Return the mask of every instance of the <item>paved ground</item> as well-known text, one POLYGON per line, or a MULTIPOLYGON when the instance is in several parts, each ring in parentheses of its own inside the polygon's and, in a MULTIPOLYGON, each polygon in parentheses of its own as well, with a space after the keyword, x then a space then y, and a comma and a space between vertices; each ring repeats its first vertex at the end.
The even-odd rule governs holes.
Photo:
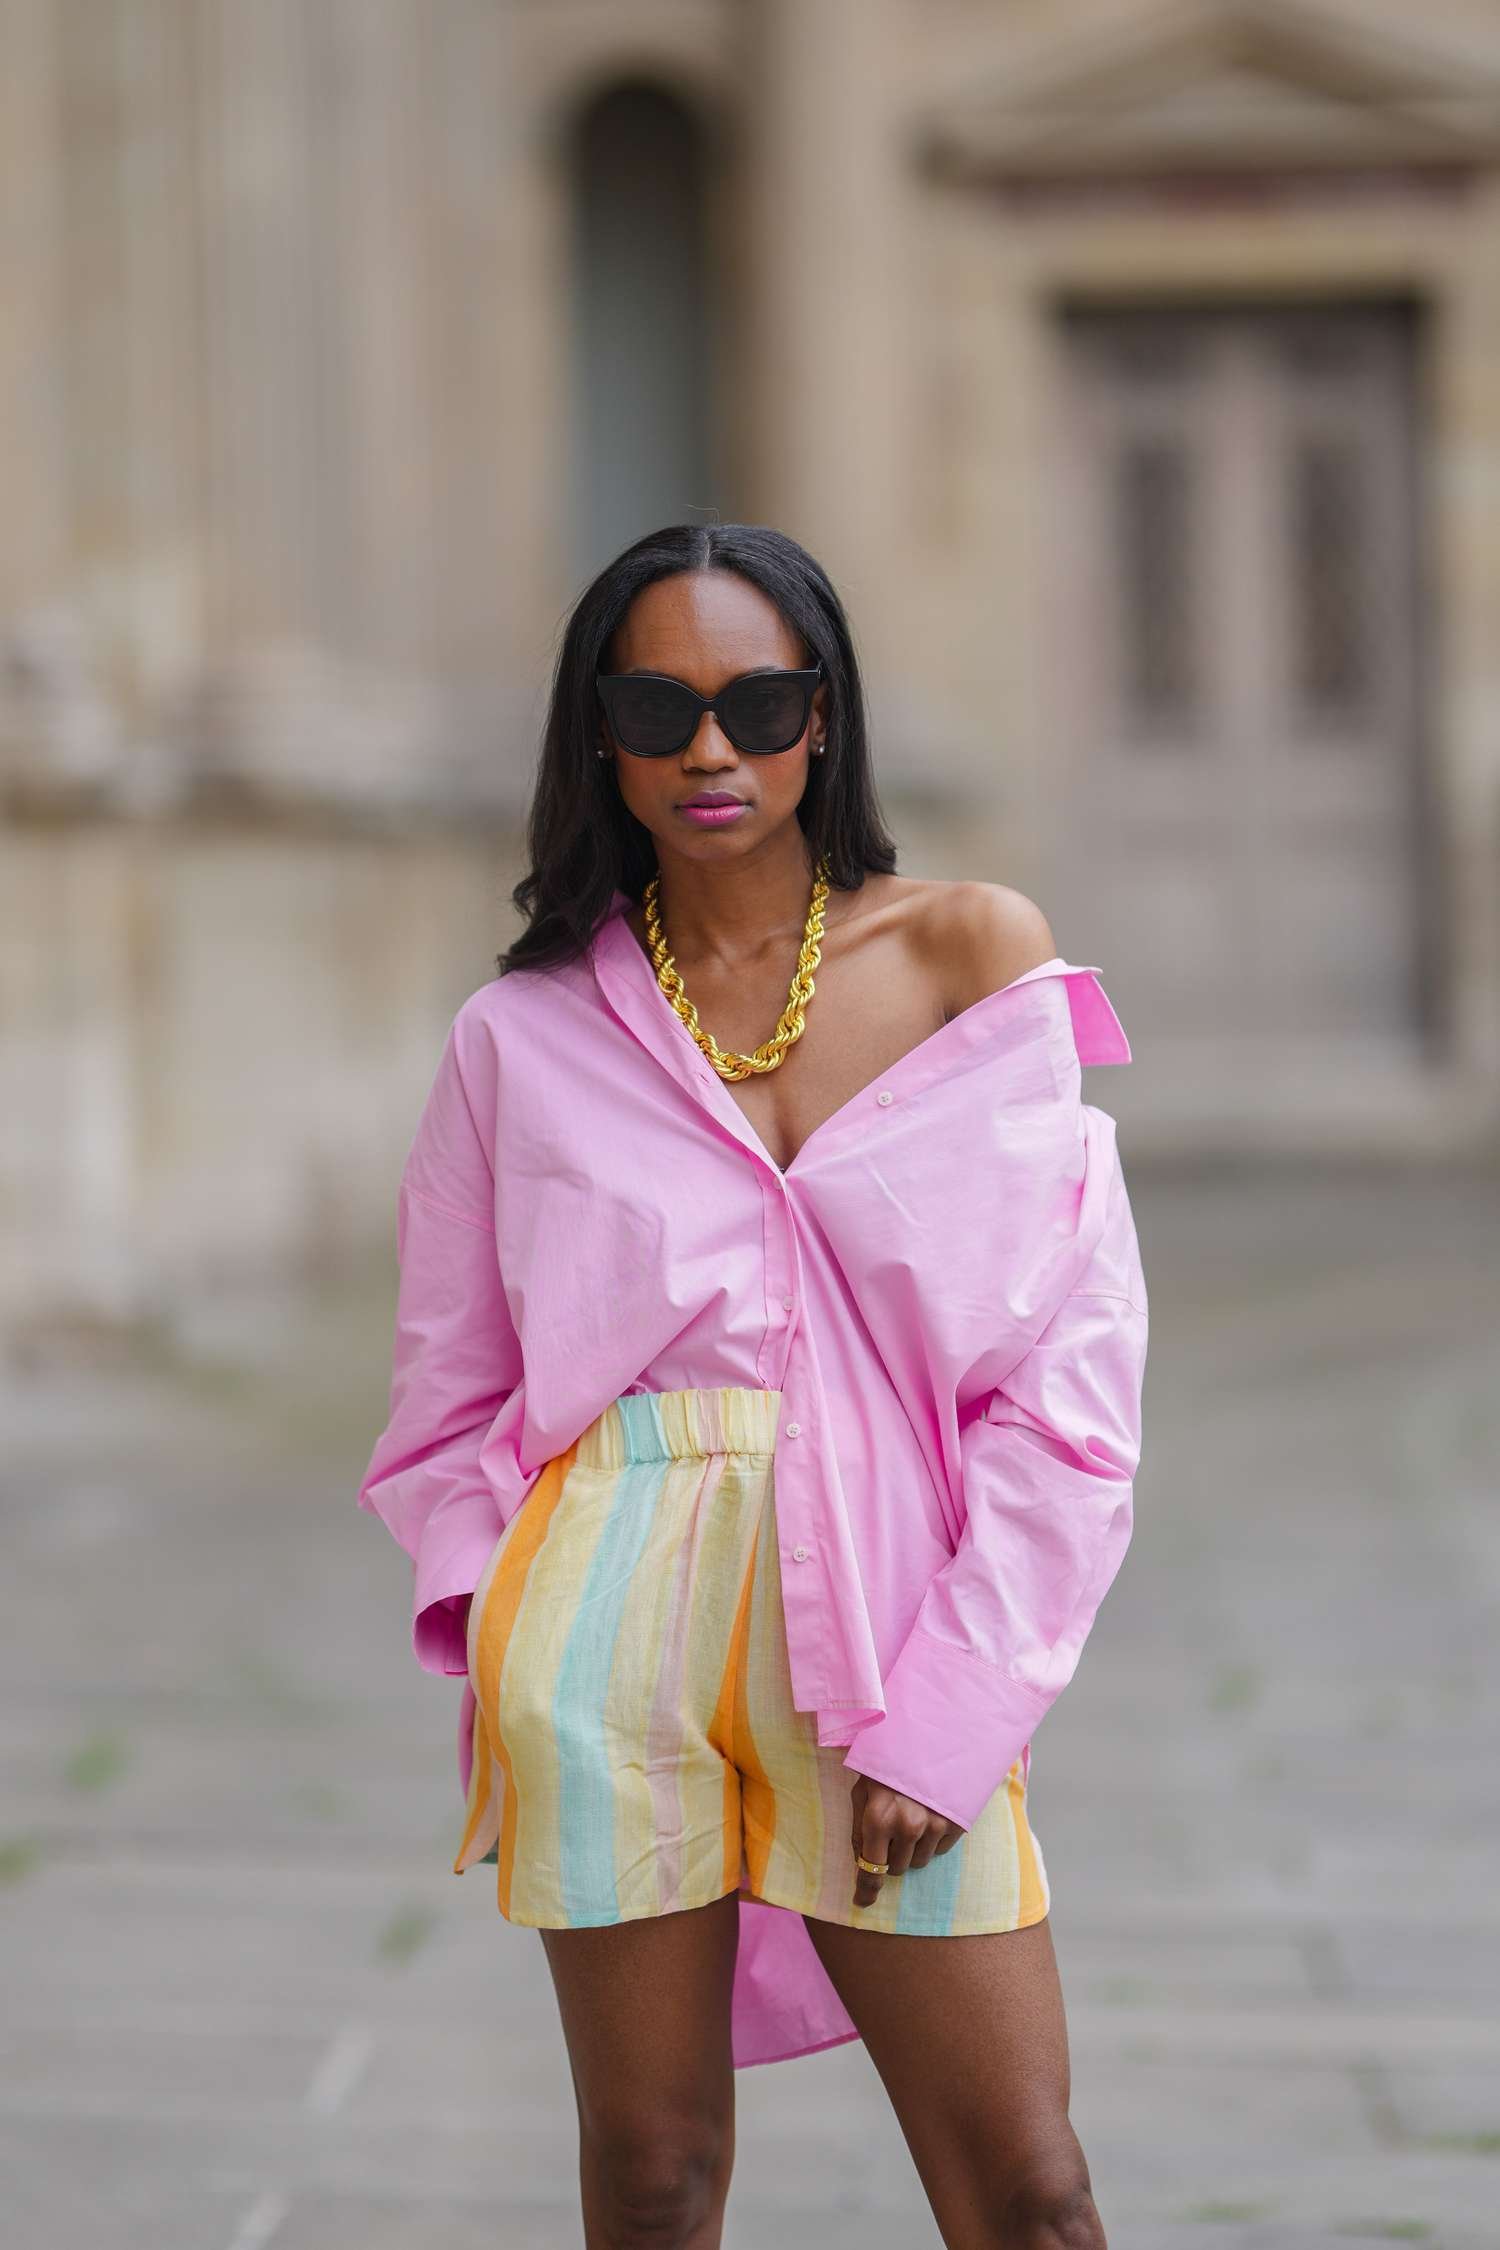
MULTIPOLYGON (((1496 1764, 1500 1587, 1500 1183, 1403 1173, 1134 1183, 1155 1325, 1135 1541, 1072 1684, 1036 1736, 1031 1809, 1047 1858, 1072 2039, 1074 2110, 1113 2250, 1310 2250, 1398 2239, 1463 2250, 1500 2245, 1500 1846, 1496 1764)), ((170 1379, 150 1367, 35 1365, 7 1376, 0 1803, 0 2163, 13 2250, 547 2250, 577 2243, 571 2086, 538 1940, 496 1916, 489 1871, 454 1879, 456 1689, 423 1677, 407 1653, 405 1561, 351 1495, 383 1411, 390 1279, 382 1267, 367 1290, 305 1318, 252 1323, 261 1370, 170 1379)), ((732 2250, 903 2250, 937 2240, 901 2137, 861 2047, 739 2074, 738 2168, 726 2240, 732 2250)))

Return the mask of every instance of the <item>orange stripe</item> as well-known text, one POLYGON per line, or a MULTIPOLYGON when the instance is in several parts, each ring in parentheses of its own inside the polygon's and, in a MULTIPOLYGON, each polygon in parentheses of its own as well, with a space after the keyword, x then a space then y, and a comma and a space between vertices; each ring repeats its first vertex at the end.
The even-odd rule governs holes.
POLYGON ((742 1845, 739 1805, 741 1782, 734 1768, 751 1761, 746 1770, 763 1781, 749 1733, 744 1684, 741 1674, 741 1656, 746 1642, 755 1559, 753 1550, 742 1580, 726 1662, 707 1738, 725 1760, 723 1841, 724 1855, 723 1883, 726 1889, 738 1887, 742 1845))
MULTIPOLYGON (((736 1837, 734 1874, 737 1881, 742 1850, 752 1889, 763 1891, 775 1841, 778 1805, 776 1793, 758 1753, 751 1720, 748 1692, 748 1666, 737 1665, 734 1716, 735 1763, 739 1769, 742 1806, 741 1834, 736 1837)), ((759 1554, 760 1541, 774 1538, 774 1518, 763 1514, 755 1553, 759 1554)), ((765 1600, 775 1596, 776 1579, 768 1576, 760 1587, 765 1600)), ((748 1590, 757 1567, 754 1555, 746 1584, 748 1590)), ((742 1608, 748 1616, 749 1600, 742 1594, 742 1608)))
POLYGON ((1025 1778, 1019 1758, 1007 1775, 1007 1788, 1016 1833, 1020 1879, 1017 1927, 1025 1926, 1042 1918, 1045 1902, 1025 1808, 1026 1800, 1025 1778))
MULTIPOLYGON (((477 1638, 475 1694, 482 1708, 489 1709, 495 1704, 501 1671, 531 1564, 545 1539, 547 1527, 578 1449, 577 1440, 565 1451, 545 1464, 523 1502, 514 1534, 490 1581, 477 1638)), ((509 1917, 516 1841, 517 1795, 508 1752, 497 1732, 492 1748, 505 1780, 498 1845, 497 1894, 500 1910, 509 1917)))

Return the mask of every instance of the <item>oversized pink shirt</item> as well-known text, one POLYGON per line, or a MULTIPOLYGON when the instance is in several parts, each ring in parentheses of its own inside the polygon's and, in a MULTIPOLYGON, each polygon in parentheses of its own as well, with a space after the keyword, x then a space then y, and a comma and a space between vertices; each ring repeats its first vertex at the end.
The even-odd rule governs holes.
MULTIPOLYGON (((1082 1100, 1080 1064, 1129 1061, 1129 1044, 1094 969, 1053 958, 954 1015, 815 1128, 783 1171, 663 994, 615 894, 586 954, 557 968, 498 976, 471 995, 453 1019, 403 1172, 397 1201, 398 1299, 389 1414, 357 1494, 412 1558, 414 1654, 426 1670, 465 1677, 467 1598, 540 1470, 624 1392, 734 1384, 782 1392, 773 1474, 787 1644, 796 1707, 815 1714, 818 1742, 848 1747, 845 1764, 970 1827, 1067 1681, 1130 1538, 1147 1328, 1147 1294, 1111 1117, 1082 1100)), ((796 1912, 742 1899, 732 2029, 736 2065, 781 2059, 857 2035, 796 1912)), ((458 1724, 460 1783, 466 1792, 474 1706, 466 1676, 458 1724)))

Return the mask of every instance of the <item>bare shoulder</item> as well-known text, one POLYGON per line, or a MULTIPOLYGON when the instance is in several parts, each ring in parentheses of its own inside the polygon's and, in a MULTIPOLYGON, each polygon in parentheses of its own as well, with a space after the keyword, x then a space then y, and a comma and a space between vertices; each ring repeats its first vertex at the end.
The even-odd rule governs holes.
POLYGON ((941 985, 946 1013, 955 1014, 1057 955, 1057 946, 1045 914, 1028 896, 1009 886, 976 879, 929 882, 921 906, 923 952, 941 985))

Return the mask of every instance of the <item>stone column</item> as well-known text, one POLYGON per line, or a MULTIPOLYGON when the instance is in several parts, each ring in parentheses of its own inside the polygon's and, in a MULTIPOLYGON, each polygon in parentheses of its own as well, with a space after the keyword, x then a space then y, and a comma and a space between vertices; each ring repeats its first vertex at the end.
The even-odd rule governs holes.
MULTIPOLYGON (((1476 186, 1463 259, 1453 268, 1451 296, 1443 303, 1437 380, 1439 427, 1433 482, 1439 531, 1433 549, 1442 597, 1435 605, 1439 636, 1434 672, 1445 706, 1442 852, 1451 889, 1437 910, 1452 992, 1450 1018, 1457 1059, 1493 1088, 1500 1087, 1500 669, 1495 622, 1500 613, 1500 179, 1476 186)), ((1432 880, 1441 883, 1444 868, 1429 868, 1432 880)))
POLYGON ((118 176, 123 315, 115 378, 124 394, 123 472, 128 570, 130 685, 140 732, 151 733, 161 713, 194 683, 203 655, 202 386, 196 313, 200 223, 194 160, 198 0, 116 0, 116 53, 121 106, 118 176))
MULTIPOLYGON (((323 291, 332 285, 318 247, 319 211, 310 159, 309 44, 315 20, 300 0, 202 0, 199 9, 203 232, 200 267, 207 480, 212 562, 211 635, 221 662, 268 641, 301 639, 317 615, 316 589, 323 575, 319 497, 323 457, 314 409, 316 341, 324 319, 323 291)), ((326 135, 330 119, 321 115, 316 130, 326 135)))
POLYGON ((434 522, 435 401, 431 379, 433 309, 453 276, 435 268, 428 200, 433 75, 446 31, 446 9, 416 5, 413 0, 326 0, 325 104, 318 129, 323 158, 320 185, 330 221, 322 247, 324 283, 337 291, 337 326, 329 358, 340 380, 327 399, 329 439, 341 451, 342 523, 350 544, 337 560, 354 606, 344 623, 360 654, 402 673, 421 670, 437 638, 434 617, 443 575, 434 522))
POLYGON ((64 388, 61 240, 62 204, 59 21, 54 0, 0 0, 0 352, 0 582, 0 632, 6 629, 24 607, 56 595, 62 584, 66 558, 66 512, 63 480, 64 388))
POLYGON ((865 606, 889 570, 902 360, 899 154, 893 143, 893 70, 899 59, 900 21, 889 0, 762 0, 747 18, 751 83, 744 107, 750 158, 751 381, 746 389, 753 426, 751 493, 756 515, 806 541, 865 606))

